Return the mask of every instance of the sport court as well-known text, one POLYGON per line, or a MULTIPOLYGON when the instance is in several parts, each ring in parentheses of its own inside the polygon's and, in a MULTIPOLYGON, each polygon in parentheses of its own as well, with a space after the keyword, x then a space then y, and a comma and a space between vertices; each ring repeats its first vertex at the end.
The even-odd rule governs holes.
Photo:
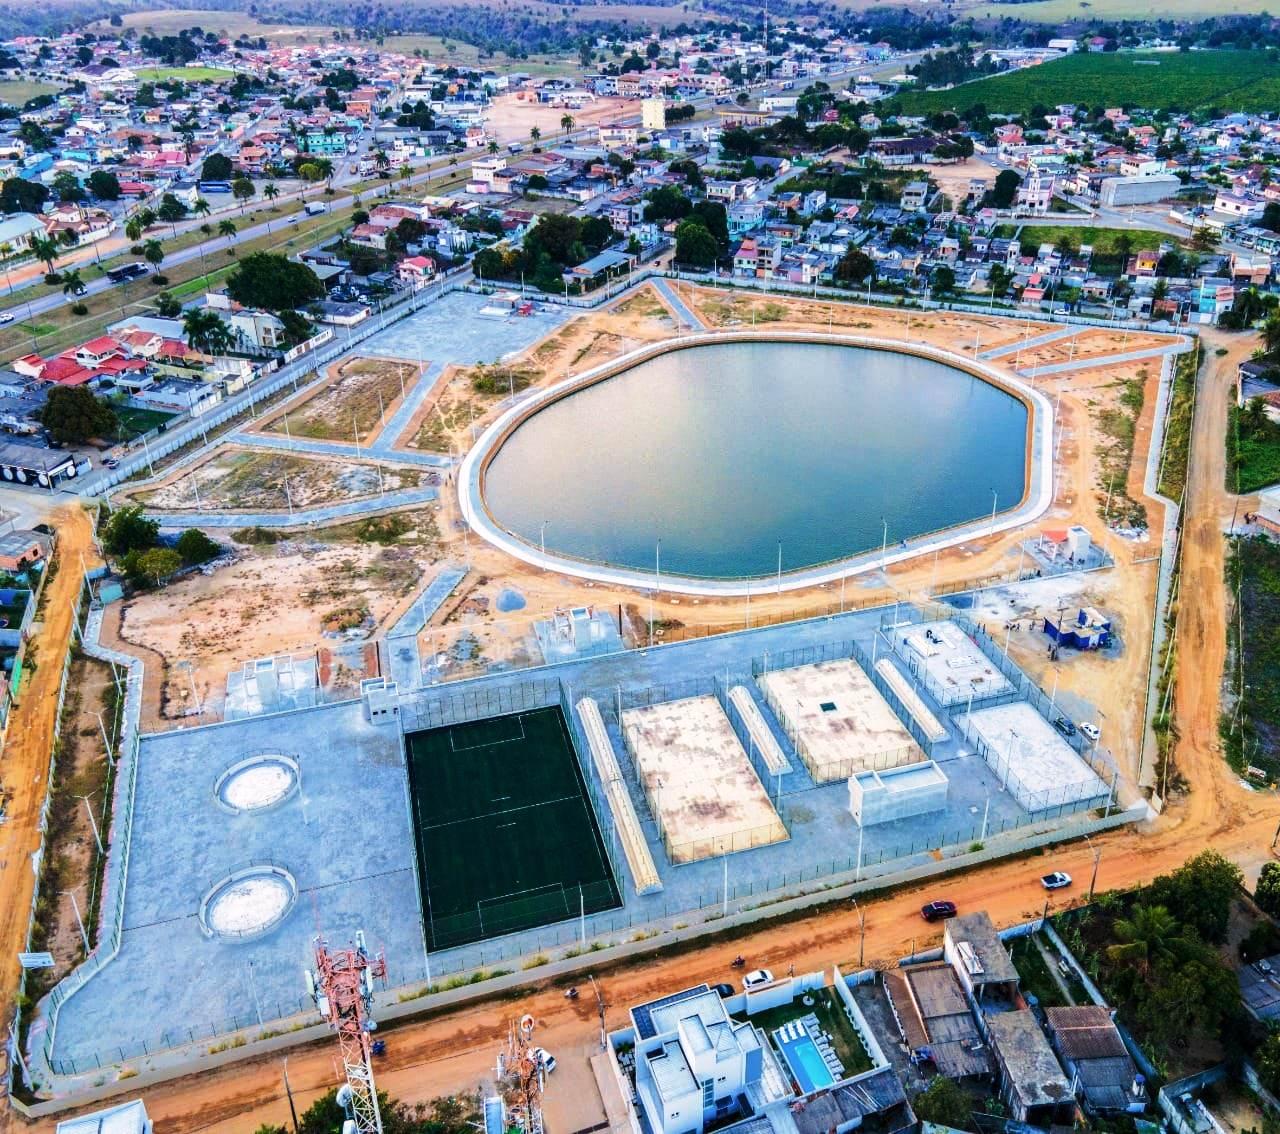
POLYGON ((430 949, 448 948, 615 907, 621 901, 560 708, 553 707, 406 734, 409 780, 424 918, 430 949))

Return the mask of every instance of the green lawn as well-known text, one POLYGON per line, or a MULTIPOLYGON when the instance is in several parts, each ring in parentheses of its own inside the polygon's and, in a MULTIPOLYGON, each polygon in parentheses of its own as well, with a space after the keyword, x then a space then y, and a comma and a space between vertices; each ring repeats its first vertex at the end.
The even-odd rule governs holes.
POLYGON ((164 411, 125 406, 117 406, 115 410, 118 421, 117 437, 121 440, 129 440, 154 429, 178 415, 164 411))
POLYGON ((1120 238, 1126 238, 1130 252, 1146 248, 1155 249, 1164 241, 1176 242, 1176 238, 1158 231, 1139 228, 1115 228, 1083 226, 1024 225, 1006 224, 997 227, 996 236, 1011 237, 1017 232, 1023 248, 1036 247, 1043 243, 1057 244, 1065 239, 1075 251, 1085 244, 1090 245, 1096 255, 1115 256, 1124 246, 1120 238))
POLYGON ((1264 53, 1217 50, 1192 52, 1080 53, 1036 66, 958 86, 946 91, 909 91, 894 99, 908 114, 952 110, 961 111, 981 103, 988 112, 1025 113, 1038 104, 1050 107, 1064 103, 1089 106, 1130 106, 1186 110, 1215 107, 1232 111, 1274 110, 1280 102, 1280 64, 1269 62, 1264 53))
POLYGON ((32 81, 18 80, 2 80, 0 84, 0 102, 20 108, 29 100, 44 94, 56 94, 61 88, 54 85, 32 81))
POLYGON ((139 79, 154 82, 177 80, 188 83, 219 82, 233 78, 234 72, 227 69, 201 66, 194 67, 158 67, 138 69, 136 73, 139 79))
POLYGON ((1242 412, 1232 403, 1228 433, 1227 489, 1245 495, 1280 482, 1280 426, 1266 417, 1254 421, 1248 407, 1242 412))

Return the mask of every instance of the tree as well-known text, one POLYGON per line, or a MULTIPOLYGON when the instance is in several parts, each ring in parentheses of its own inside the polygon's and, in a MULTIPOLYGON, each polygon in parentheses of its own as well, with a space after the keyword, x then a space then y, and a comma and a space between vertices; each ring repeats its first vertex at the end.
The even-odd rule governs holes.
POLYGON ((192 207, 192 211, 198 215, 206 218, 211 213, 212 209, 208 200, 202 197, 197 197, 192 207))
POLYGON ((252 181, 244 177, 239 177, 232 184, 232 193, 234 198, 241 203, 242 215, 247 202, 254 196, 256 191, 252 181))
POLYGON ((836 265, 834 271, 835 278, 840 282, 860 284, 870 278, 874 278, 875 270, 875 264, 872 258, 858 248, 854 247, 848 250, 836 265))
POLYGON ((1011 169, 1004 169, 997 175, 993 188, 990 192, 990 202, 993 207, 1005 209, 1010 208, 1015 200, 1017 189, 1021 182, 1019 175, 1011 169))
POLYGON ((718 252, 716 241, 700 218, 690 217, 680 223, 676 230, 676 241, 675 258, 680 263, 702 268, 708 268, 714 265, 718 252))
POLYGON ((1150 903, 1163 905, 1180 921, 1198 934, 1204 941, 1216 945, 1225 940, 1231 905, 1242 885, 1243 876, 1240 869, 1216 851, 1204 850, 1171 874, 1157 877, 1149 888, 1150 903))
MULTIPOLYGON (((1255 901, 1264 912, 1273 917, 1280 916, 1280 862, 1270 861, 1262 865, 1254 895, 1255 901)), ((1280 1050, 1277 1050, 1277 1060, 1280 1061, 1280 1050)))
MULTIPOLYGON (((1280 1030, 1272 1029, 1254 1053, 1252 1062, 1265 1088, 1273 1093, 1280 1089, 1280 1030)), ((1270 866, 1277 866, 1273 861, 1263 865, 1264 872, 1270 866)))
POLYGON ((176 235, 176 223, 187 216, 187 207, 172 194, 166 193, 162 198, 156 213, 158 219, 171 225, 172 232, 176 235))
POLYGON ((200 179, 208 181, 229 181, 233 174, 233 163, 227 155, 219 153, 214 153, 205 158, 202 164, 200 179))
POLYGON ((1265 351, 1270 355, 1280 351, 1280 312, 1273 312, 1266 319, 1262 327, 1262 338, 1265 351))
POLYGON ((279 195, 279 188, 272 182, 267 182, 263 188, 263 195, 268 201, 273 202, 279 195))
POLYGON ((226 237, 234 236, 238 230, 234 222, 228 218, 224 218, 218 222, 218 231, 219 235, 226 237))
POLYGON ((108 201, 117 201, 121 195, 121 187, 118 177, 112 170, 98 169, 90 173, 86 183, 96 199, 108 201))
POLYGON ((96 397, 87 386, 53 386, 49 391, 46 402, 40 413, 40 421, 57 441, 64 444, 80 444, 92 438, 108 436, 114 432, 116 425, 116 415, 110 406, 96 397))
POLYGON ((1273 232, 1280 232, 1280 202, 1272 201, 1265 206, 1261 220, 1261 226, 1273 232))
POLYGON ((207 308, 194 308, 185 313, 183 320, 183 328, 188 342, 192 348, 211 355, 223 353, 230 347, 234 340, 234 335, 222 318, 214 311, 207 308))
POLYGON ((78 269, 72 269, 61 273, 63 295, 76 294, 83 292, 85 286, 78 269))
POLYGON ((45 263, 49 273, 52 273, 60 250, 57 241, 47 237, 36 237, 31 240, 30 249, 37 259, 45 263))
POLYGON ((156 269, 158 270, 165 257, 165 253, 161 241, 154 239, 144 242, 142 254, 144 259, 156 269))
POLYGON ((221 553, 221 546, 199 529, 191 528, 185 530, 180 534, 176 543, 176 550, 183 564, 190 566, 206 562, 221 553))
POLYGON ((953 292, 955 287, 955 279, 954 270, 942 264, 933 270, 931 285, 934 296, 940 296, 947 295, 953 292))
POLYGON ((141 505, 131 505, 112 512, 103 528, 102 536, 104 548, 113 556, 122 556, 132 551, 144 551, 156 545, 159 532, 158 521, 147 518, 141 505))
POLYGON ((84 189, 76 175, 67 170, 63 170, 55 175, 52 181, 52 186, 60 201, 76 203, 84 200, 86 195, 84 189))
POLYGON ((1162 959, 1174 959, 1185 952, 1187 942, 1180 924, 1165 907, 1158 905, 1140 905, 1135 908, 1129 917, 1115 920, 1113 931, 1116 943, 1106 948, 1107 956, 1113 962, 1136 969, 1143 977, 1148 974, 1153 964, 1162 959))
POLYGON ((39 183, 16 177, 5 179, 0 187, 0 212, 7 214, 22 212, 39 213, 50 196, 48 188, 39 183))
POLYGON ((533 126, 530 130, 530 138, 535 143, 541 139, 541 131, 539 127, 533 126))
POLYGON ((325 294, 324 286, 309 266, 289 260, 284 256, 258 251, 243 259, 227 279, 227 291, 231 298, 242 305, 274 311, 303 307, 309 302, 323 298, 325 294))
POLYGON ((136 573, 158 586, 162 585, 182 568, 183 562, 179 553, 169 548, 161 547, 154 547, 141 553, 136 560, 136 573))
POLYGON ((129 219, 125 226, 125 233, 127 238, 132 242, 137 242, 140 238, 144 230, 144 226, 140 218, 135 216, 129 219))
POLYGON ((962 1131, 971 1125, 972 1106, 967 1095, 954 1081, 938 1074, 925 1090, 916 1094, 912 1101, 912 1107, 919 1118, 925 1121, 953 1127, 962 1131))
POLYGON ((567 133, 574 129, 575 121, 572 115, 565 113, 560 120, 560 124, 563 131, 567 133))

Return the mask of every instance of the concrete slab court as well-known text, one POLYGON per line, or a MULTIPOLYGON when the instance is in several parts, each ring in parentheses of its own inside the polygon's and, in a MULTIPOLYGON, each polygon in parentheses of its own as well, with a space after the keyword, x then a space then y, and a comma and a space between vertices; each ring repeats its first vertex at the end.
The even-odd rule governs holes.
POLYGON ((769 589, 796 590, 862 574, 979 536, 1012 529, 1033 521, 1048 509, 1053 499, 1053 409, 1049 399, 1007 371, 930 346, 857 335, 786 332, 736 331, 689 335, 650 345, 545 388, 527 391, 483 432, 460 465, 458 481, 461 508, 466 521, 486 540, 519 559, 541 568, 577 577, 646 590, 656 588, 671 593, 731 597, 769 589), (915 538, 882 553, 866 553, 834 563, 760 579, 705 579, 643 572, 546 553, 502 527, 489 512, 483 499, 485 470, 505 439, 525 418, 559 399, 668 351, 709 344, 739 341, 823 343, 910 354, 936 361, 980 378, 1019 398, 1028 407, 1027 490, 1019 504, 992 517, 915 538))

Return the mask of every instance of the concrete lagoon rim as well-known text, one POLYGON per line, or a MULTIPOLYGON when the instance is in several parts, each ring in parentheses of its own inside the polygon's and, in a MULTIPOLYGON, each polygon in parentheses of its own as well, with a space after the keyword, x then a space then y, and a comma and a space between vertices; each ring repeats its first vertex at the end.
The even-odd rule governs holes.
POLYGON ((214 795, 220 807, 237 814, 257 814, 274 809, 290 799, 300 788, 300 767, 297 759, 281 752, 265 751, 233 763, 220 774, 215 782, 214 795))
POLYGON ((208 938, 232 944, 256 940, 273 930, 287 918, 296 903, 298 892, 297 883, 291 872, 280 866, 269 864, 245 866, 223 877, 210 888, 201 901, 198 913, 198 922, 203 933, 208 938))
POLYGON ((485 429, 459 465, 458 482, 460 509, 469 527, 489 543, 531 566, 581 579, 650 592, 657 590, 692 596, 741 597, 768 591, 795 591, 870 572, 978 537, 1010 530, 1032 522, 1048 510, 1053 500, 1053 407, 1046 397, 1011 373, 938 347, 868 336, 832 333, 731 331, 685 335, 640 348, 544 388, 525 392, 485 429), (997 513, 994 521, 977 519, 919 536, 882 554, 877 550, 785 572, 780 576, 703 578, 664 572, 660 574, 580 559, 558 552, 544 551, 502 525, 490 511, 484 495, 489 466, 513 432, 528 419, 557 402, 591 386, 627 372, 642 363, 672 352, 724 343, 782 343, 831 345, 907 355, 933 361, 985 382, 1020 401, 1027 408, 1026 467, 1023 496, 1015 507, 997 513))

